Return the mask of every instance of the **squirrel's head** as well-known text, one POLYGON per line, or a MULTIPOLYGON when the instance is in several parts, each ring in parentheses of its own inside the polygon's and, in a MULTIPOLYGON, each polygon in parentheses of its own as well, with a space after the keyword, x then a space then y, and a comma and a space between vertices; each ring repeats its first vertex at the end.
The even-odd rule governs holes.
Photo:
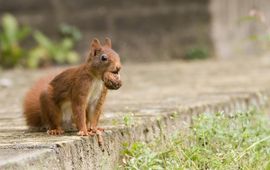
POLYGON ((105 86, 109 89, 115 89, 115 90, 121 87, 122 83, 121 81, 119 72, 121 68, 121 64, 119 55, 112 49, 112 44, 110 39, 108 38, 105 39, 105 43, 102 45, 99 40, 95 38, 95 39, 92 40, 90 47, 90 52, 86 62, 89 64, 92 73, 96 76, 101 78, 104 82, 105 86))

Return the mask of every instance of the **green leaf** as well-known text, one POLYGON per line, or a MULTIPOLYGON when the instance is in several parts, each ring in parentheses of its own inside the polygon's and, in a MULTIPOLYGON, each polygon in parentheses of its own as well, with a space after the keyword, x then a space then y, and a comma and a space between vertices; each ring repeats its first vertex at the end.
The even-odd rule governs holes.
POLYGON ((2 19, 2 24, 3 30, 7 39, 10 43, 15 43, 17 39, 16 33, 18 32, 18 25, 17 20, 13 16, 9 14, 5 14, 2 19))
POLYGON ((30 68, 37 68, 39 66, 40 62, 41 59, 45 59, 45 61, 47 57, 48 58, 47 50, 45 48, 41 47, 38 47, 33 49, 29 52, 27 60, 27 66, 30 68))
POLYGON ((67 38, 66 38, 64 39, 63 39, 61 43, 61 47, 65 49, 65 50, 69 50, 73 48, 73 41, 71 39, 67 38))
POLYGON ((38 31, 35 31, 33 37, 34 35, 34 39, 38 42, 39 45, 44 47, 45 48, 49 50, 52 50, 53 48, 53 44, 54 46, 53 42, 42 33, 38 31))
POLYGON ((265 169, 268 170, 270 170, 270 161, 268 161, 268 162, 265 169))
POLYGON ((61 24, 59 29, 61 34, 64 38, 69 38, 73 40, 73 41, 77 41, 81 39, 81 33, 76 27, 65 24, 61 24))
POLYGON ((73 51, 72 51, 68 53, 66 59, 67 57, 67 63, 72 64, 74 64, 78 62, 79 61, 79 57, 77 53, 73 51))
POLYGON ((29 27, 22 27, 20 31, 17 32, 17 39, 20 40, 24 39, 25 38, 30 34, 31 30, 29 27))

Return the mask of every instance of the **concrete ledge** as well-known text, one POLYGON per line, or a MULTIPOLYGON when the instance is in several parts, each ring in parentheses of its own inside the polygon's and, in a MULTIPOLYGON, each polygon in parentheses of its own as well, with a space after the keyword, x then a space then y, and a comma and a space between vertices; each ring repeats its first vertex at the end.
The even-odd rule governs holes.
MULTIPOLYGON (((107 130, 104 136, 105 144, 105 152, 102 152, 100 147, 97 144, 97 139, 93 137, 62 136, 60 137, 49 137, 45 134, 35 134, 31 133, 31 137, 36 135, 36 141, 21 142, 19 145, 12 144, 0 147, 1 153, 0 160, 0 169, 85 169, 112 169, 116 166, 120 159, 120 155, 123 143, 131 143, 135 141, 144 141, 149 142, 158 137, 168 137, 177 131, 182 130, 190 125, 192 116, 205 112, 211 113, 221 111, 225 111, 226 113, 238 111, 244 111, 253 108, 264 108, 268 102, 269 93, 265 92, 247 92, 244 94, 238 94, 233 96, 227 95, 223 96, 224 99, 217 102, 212 102, 191 106, 180 106, 175 108, 165 109, 161 109, 145 108, 146 113, 143 112, 135 117, 137 123, 131 127, 124 127, 107 130)), ((70 133, 67 135, 76 135, 71 133, 70 133)), ((26 139, 27 134, 25 134, 26 139)))
POLYGON ((160 137, 166 138, 175 132, 183 130, 189 127, 192 116, 205 112, 210 113, 221 111, 228 113, 234 113, 238 111, 243 111, 253 108, 263 108, 267 106, 269 102, 270 90, 268 87, 270 83, 270 61, 262 59, 255 60, 233 61, 214 61, 187 63, 173 62, 133 65, 126 65, 122 73, 123 80, 126 84, 118 91, 112 91, 108 97, 105 112, 100 125, 107 129, 104 134, 105 146, 104 153, 98 145, 96 137, 78 137, 75 132, 69 132, 62 136, 49 136, 45 133, 40 133, 28 132, 21 114, 21 100, 26 90, 30 85, 32 81, 51 70, 44 70, 40 72, 15 71, 0 73, 1 77, 10 79, 14 84, 9 87, 1 87, 0 100, 1 105, 0 110, 0 169, 113 169, 121 160, 120 155, 123 143, 131 143, 135 141, 144 141, 148 142, 160 137), (125 125, 122 118, 130 115, 131 123, 125 125), (30 78, 26 80, 25 77, 30 78))

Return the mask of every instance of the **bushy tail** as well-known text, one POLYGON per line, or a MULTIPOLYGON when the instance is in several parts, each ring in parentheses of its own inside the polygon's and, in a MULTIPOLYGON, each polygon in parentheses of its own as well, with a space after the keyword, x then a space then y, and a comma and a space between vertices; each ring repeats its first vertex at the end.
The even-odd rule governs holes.
POLYGON ((54 75, 52 75, 42 78, 36 82, 33 86, 26 94, 23 105, 23 113, 26 120, 26 122, 30 129, 35 130, 39 130, 43 129, 45 125, 43 124, 41 112, 40 101, 40 95, 48 86, 49 82, 53 79, 54 75))

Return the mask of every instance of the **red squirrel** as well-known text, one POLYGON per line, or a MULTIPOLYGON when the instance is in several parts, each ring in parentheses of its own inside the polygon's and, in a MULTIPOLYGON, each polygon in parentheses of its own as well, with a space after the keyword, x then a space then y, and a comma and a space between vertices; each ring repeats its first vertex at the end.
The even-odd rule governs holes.
POLYGON ((119 56, 112 48, 111 40, 107 37, 103 46, 98 39, 91 40, 90 51, 85 62, 77 67, 67 69, 56 75, 51 75, 43 78, 38 81, 34 85, 27 93, 24 99, 23 110, 27 125, 31 128, 46 128, 49 135, 60 135, 64 133, 63 124, 71 125, 75 123, 78 130, 78 135, 85 136, 101 133, 103 129, 97 127, 102 109, 108 89, 118 89, 121 87, 122 83, 119 72, 121 68, 121 64, 119 56))

